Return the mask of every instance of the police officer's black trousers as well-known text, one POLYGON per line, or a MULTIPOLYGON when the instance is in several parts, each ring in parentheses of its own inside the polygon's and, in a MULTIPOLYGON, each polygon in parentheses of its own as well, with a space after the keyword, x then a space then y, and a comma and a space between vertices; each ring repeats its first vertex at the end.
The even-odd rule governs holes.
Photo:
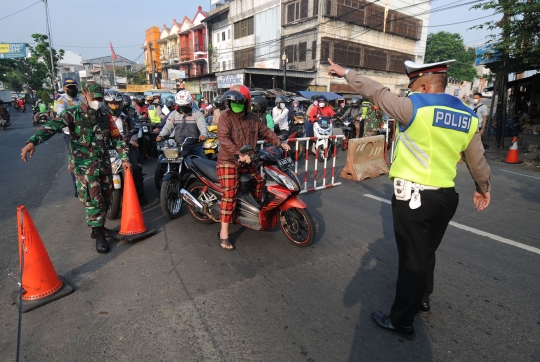
POLYGON ((396 294, 390 316, 393 325, 407 327, 411 326, 423 300, 426 301, 433 290, 435 261, 435 253, 443 237, 447 227, 458 206, 459 196, 453 187, 445 189, 420 191, 421 197, 421 206, 414 210, 409 207, 409 201, 399 201, 393 195, 392 202, 393 222, 396 241, 399 256, 398 275, 396 286, 396 294))

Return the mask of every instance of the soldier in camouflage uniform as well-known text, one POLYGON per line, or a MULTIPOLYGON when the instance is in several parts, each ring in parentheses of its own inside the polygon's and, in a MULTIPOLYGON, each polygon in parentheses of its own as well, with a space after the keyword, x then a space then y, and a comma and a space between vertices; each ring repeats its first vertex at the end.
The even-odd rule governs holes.
POLYGON ((364 132, 364 137, 374 136, 379 135, 378 129, 382 126, 383 120, 383 113, 376 105, 372 104, 368 107, 368 109, 366 114, 364 132))
POLYGON ((70 134, 69 170, 75 174, 79 199, 84 203, 86 212, 86 221, 92 229, 91 237, 96 239, 96 250, 100 253, 106 253, 110 250, 106 237, 111 233, 104 226, 112 192, 112 170, 108 153, 109 148, 115 148, 123 162, 123 169, 131 171, 131 165, 128 161, 128 147, 121 138, 112 138, 112 134, 120 133, 114 124, 110 122, 101 105, 103 97, 103 88, 97 84, 90 84, 82 91, 83 99, 81 104, 65 109, 58 118, 45 123, 28 141, 21 154, 23 161, 27 162, 27 152, 31 158, 35 150, 35 146, 44 142, 67 126, 70 134))

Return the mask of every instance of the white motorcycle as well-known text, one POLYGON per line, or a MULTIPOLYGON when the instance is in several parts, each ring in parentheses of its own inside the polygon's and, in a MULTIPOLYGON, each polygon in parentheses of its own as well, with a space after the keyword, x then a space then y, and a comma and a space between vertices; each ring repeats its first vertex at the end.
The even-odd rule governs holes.
MULTIPOLYGON (((312 146, 312 151, 317 157, 319 162, 324 162, 324 159, 328 158, 328 154, 329 155, 333 154, 335 145, 335 139, 324 138, 322 139, 319 138, 312 146)), ((333 136, 333 121, 331 117, 325 116, 319 116, 317 120, 313 123, 313 129, 314 137, 327 136, 333 136)))

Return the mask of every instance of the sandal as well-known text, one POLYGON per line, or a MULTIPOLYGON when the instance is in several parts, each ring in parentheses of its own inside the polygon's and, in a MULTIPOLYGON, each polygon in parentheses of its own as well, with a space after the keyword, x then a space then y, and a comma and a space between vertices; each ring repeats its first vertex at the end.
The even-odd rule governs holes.
POLYGON ((220 244, 221 248, 226 251, 231 251, 235 249, 233 245, 230 243, 228 238, 226 239, 221 239, 220 236, 220 232, 218 232, 218 236, 217 234, 220 244), (224 245, 227 246, 227 247, 224 247, 224 245), (233 248, 230 248, 231 246, 233 248), (229 248, 227 248, 228 246, 229 248))

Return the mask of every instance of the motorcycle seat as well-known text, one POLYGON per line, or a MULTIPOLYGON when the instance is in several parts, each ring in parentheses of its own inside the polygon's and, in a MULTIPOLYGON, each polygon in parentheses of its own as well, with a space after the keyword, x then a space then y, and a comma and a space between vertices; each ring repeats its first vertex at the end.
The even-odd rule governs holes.
MULTIPOLYGON (((216 161, 197 157, 193 157, 192 160, 194 164, 201 173, 205 176, 211 181, 217 184, 219 183, 217 175, 216 166, 216 161)), ((240 174, 240 182, 243 183, 249 182, 254 178, 250 174, 246 173, 240 174)))

